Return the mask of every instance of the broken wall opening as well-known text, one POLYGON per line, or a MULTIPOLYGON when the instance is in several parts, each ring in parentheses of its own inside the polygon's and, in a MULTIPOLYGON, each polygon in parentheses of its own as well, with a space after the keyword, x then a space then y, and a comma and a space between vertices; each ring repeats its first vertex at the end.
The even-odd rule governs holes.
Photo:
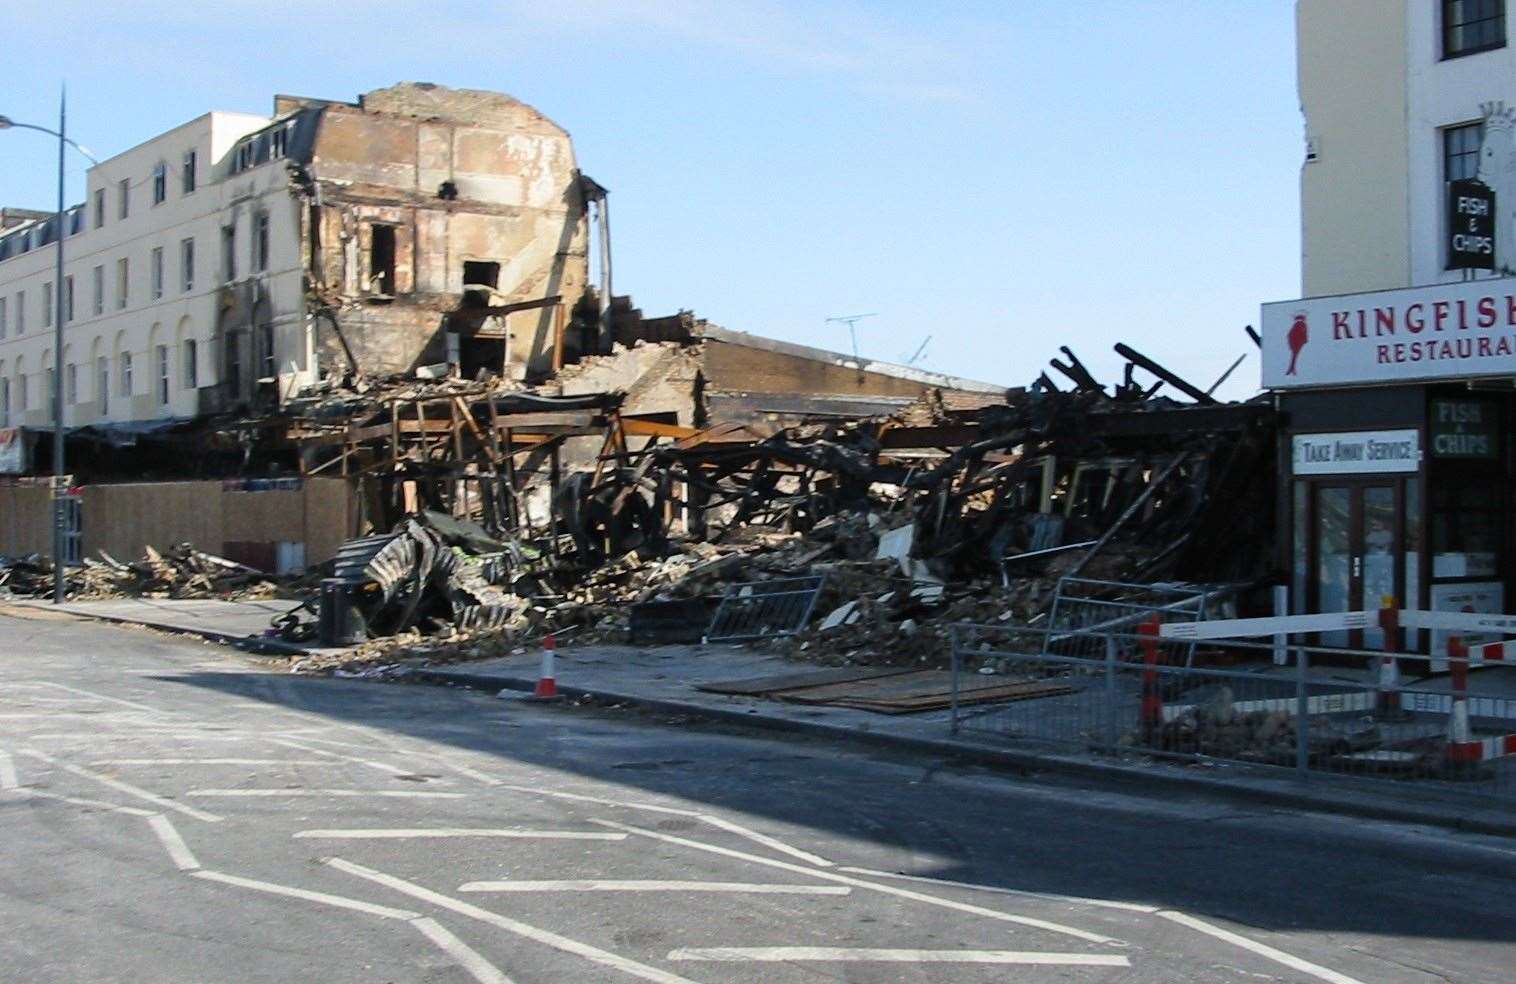
POLYGON ((396 228, 391 225, 374 223, 371 228, 367 289, 371 293, 384 296, 393 296, 396 292, 395 284, 396 254, 396 228))
POLYGON ((489 305, 492 292, 499 285, 500 263, 491 261, 477 261, 471 260, 463 262, 463 282, 464 288, 462 306, 466 308, 481 308, 489 305), (491 290, 476 289, 486 287, 491 290))

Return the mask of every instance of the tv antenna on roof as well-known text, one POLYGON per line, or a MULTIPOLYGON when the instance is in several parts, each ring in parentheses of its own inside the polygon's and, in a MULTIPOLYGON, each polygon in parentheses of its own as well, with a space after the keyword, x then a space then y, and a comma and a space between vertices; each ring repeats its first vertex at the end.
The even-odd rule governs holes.
POLYGON ((853 356, 856 361, 859 357, 855 326, 858 321, 871 317, 879 316, 876 313, 865 313, 852 315, 828 317, 824 319, 826 323, 846 323, 849 330, 853 356))
POLYGON ((909 367, 914 365, 923 358, 928 345, 932 339, 932 335, 928 334, 909 358, 904 361, 904 365, 909 367))

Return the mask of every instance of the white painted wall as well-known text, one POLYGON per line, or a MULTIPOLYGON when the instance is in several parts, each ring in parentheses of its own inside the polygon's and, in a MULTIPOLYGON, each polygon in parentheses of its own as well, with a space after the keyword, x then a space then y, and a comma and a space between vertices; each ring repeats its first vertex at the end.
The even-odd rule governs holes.
MULTIPOLYGON (((1507 106, 1516 105, 1516 49, 1509 44, 1510 19, 1516 10, 1507 5, 1508 46, 1447 60, 1440 59, 1439 5, 1421 0, 1406 0, 1410 12, 1408 41, 1407 138, 1412 180, 1409 187, 1408 219, 1411 232, 1411 271, 1407 287, 1463 280, 1463 271, 1445 271, 1446 192, 1444 186, 1442 128, 1480 121, 1482 102, 1504 101, 1507 106)), ((1497 205, 1508 207, 1515 203, 1497 201, 1497 205)), ((1481 271, 1480 278, 1495 276, 1481 271)))
POLYGON ((1302 168, 1302 293, 1306 297, 1462 281, 1463 271, 1445 271, 1445 176, 1443 172, 1443 129, 1481 120, 1481 104, 1498 100, 1516 106, 1516 48, 1508 42, 1515 9, 1507 8, 1508 46, 1445 60, 1441 56, 1441 4, 1432 0, 1297 0, 1298 84, 1308 137, 1320 156, 1302 168))
MULTIPOLYGON (((218 383, 218 350, 212 339, 217 323, 219 290, 226 281, 222 267, 221 228, 235 221, 238 279, 260 278, 273 298, 282 392, 308 380, 311 369, 310 340, 303 315, 299 206, 288 190, 284 161, 276 160, 230 177, 228 154, 236 140, 269 124, 267 117, 213 111, 89 169, 84 231, 66 239, 66 273, 74 277, 74 319, 66 325, 64 365, 77 364, 77 399, 64 408, 68 426, 194 416, 198 409, 198 393, 187 385, 184 340, 196 339, 198 387, 218 383), (271 260, 266 274, 252 271, 253 215, 261 209, 270 215, 271 260), (194 273, 192 289, 182 290, 180 243, 194 239, 194 273), (184 153, 193 148, 198 155, 196 190, 184 194, 181 171, 184 153), (168 345, 169 399, 159 400, 156 347, 168 345), (150 280, 152 249, 164 249, 163 296, 154 298, 150 280), (160 161, 168 167, 166 200, 153 204, 153 170, 160 161), (97 316, 93 303, 94 267, 104 267, 104 310, 97 316), (127 259, 127 303, 117 307, 118 260, 127 259), (110 383, 108 399, 102 402, 96 359, 108 359, 110 383), (94 197, 98 188, 105 191, 105 224, 95 227, 94 197), (130 184, 128 218, 119 218, 119 181, 130 184), (130 354, 129 392, 123 368, 130 354)), ((6 334, 0 341, 0 375, 10 379, 9 421, 12 425, 45 426, 51 421, 46 368, 52 365, 53 328, 43 326, 44 285, 54 281, 55 247, 50 244, 0 262, 0 297, 6 300, 6 334), (25 332, 17 332, 20 294, 24 293, 25 332), (23 385, 28 397, 25 412, 19 407, 23 385)))

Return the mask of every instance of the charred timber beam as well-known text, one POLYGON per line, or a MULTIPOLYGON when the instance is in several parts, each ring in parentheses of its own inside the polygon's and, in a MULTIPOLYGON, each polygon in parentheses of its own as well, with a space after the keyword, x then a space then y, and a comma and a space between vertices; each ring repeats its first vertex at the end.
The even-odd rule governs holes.
POLYGON ((1245 431, 1268 422, 1274 415, 1273 408, 1265 404, 1247 403, 1142 411, 1090 413, 1085 420, 1086 433, 1099 437, 1182 437, 1208 433, 1245 431))
POLYGON ((1210 405, 1218 402, 1206 392, 1196 387, 1153 360, 1122 343, 1118 343, 1113 347, 1118 354, 1192 398, 1198 403, 1210 405))

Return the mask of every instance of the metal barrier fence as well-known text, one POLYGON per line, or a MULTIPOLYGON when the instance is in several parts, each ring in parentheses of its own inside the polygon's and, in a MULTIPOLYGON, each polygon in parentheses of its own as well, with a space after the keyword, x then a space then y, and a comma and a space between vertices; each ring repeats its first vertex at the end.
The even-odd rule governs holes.
POLYGON ((820 575, 731 584, 725 592, 705 634, 706 641, 739 641, 794 634, 806 625, 818 599, 825 576, 820 575))
POLYGON ((1099 634, 1103 632, 1132 632, 1140 622, 1158 613, 1168 622, 1192 622, 1214 617, 1216 607, 1226 590, 1192 586, 1135 584, 1071 577, 1059 579, 1048 615, 1048 630, 1043 651, 1069 656, 1102 657, 1099 634))
POLYGON ((1428 675, 1408 685, 1398 680, 1397 666, 1436 669, 1426 656, 1285 643, 1286 665, 1277 665, 1278 641, 1160 639, 1157 620, 1130 627, 1076 630, 1077 644, 1063 646, 1054 627, 959 624, 952 629, 952 666, 955 689, 966 675, 988 671, 1022 679, 1055 681, 1072 689, 1063 695, 998 705, 952 708, 952 729, 1101 752, 1191 761, 1228 762, 1291 772, 1302 779, 1326 776, 1395 783, 1422 796, 1516 800, 1516 674, 1500 669, 1480 670, 1481 662, 1455 639, 1448 643, 1446 674, 1428 675))

